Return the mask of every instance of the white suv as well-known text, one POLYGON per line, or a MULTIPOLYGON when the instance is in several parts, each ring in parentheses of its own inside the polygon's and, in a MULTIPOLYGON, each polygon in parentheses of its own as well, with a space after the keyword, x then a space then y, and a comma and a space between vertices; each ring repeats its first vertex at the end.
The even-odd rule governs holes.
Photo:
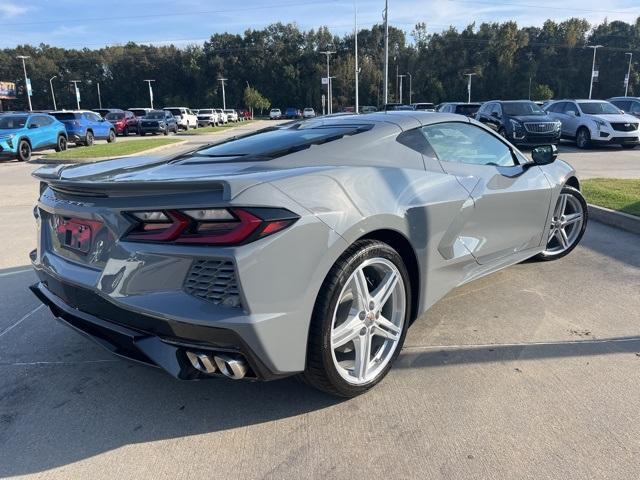
POLYGON ((315 110, 313 108, 309 107, 308 107, 303 109, 303 118, 312 118, 316 116, 315 110))
POLYGON ((209 109, 200 109, 197 114, 198 126, 200 127, 215 126, 219 124, 219 116, 215 109, 209 109))
POLYGON ((215 110, 218 115, 219 120, 219 124, 224 124, 228 123, 229 119, 227 115, 223 109, 218 109, 220 108, 216 109, 215 110))
POLYGON ((198 128, 198 119, 196 115, 187 107, 165 107, 163 110, 171 112, 175 118, 179 128, 186 130, 190 128, 198 128))
POLYGON ((272 120, 279 119, 282 117, 282 113, 280 109, 276 108, 274 108, 270 110, 269 117, 272 120))
POLYGON ((610 102, 599 100, 558 100, 546 104, 544 109, 552 118, 561 122, 562 138, 575 139, 578 148, 587 148, 593 144, 618 144, 625 148, 633 148, 640 144, 639 120, 631 115, 625 114, 610 102))

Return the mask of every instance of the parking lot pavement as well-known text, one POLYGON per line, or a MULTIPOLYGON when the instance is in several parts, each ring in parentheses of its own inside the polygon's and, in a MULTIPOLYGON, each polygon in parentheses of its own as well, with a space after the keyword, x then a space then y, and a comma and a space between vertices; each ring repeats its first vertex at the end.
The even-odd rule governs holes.
POLYGON ((38 187, 29 178, 30 165, 1 164, 0 222, 11 230, 4 235, 0 252, 0 477, 101 478, 344 478, 381 476, 390 478, 623 479, 640 478, 640 253, 640 237, 591 222, 581 245, 570 255, 556 262, 521 264, 455 290, 411 326, 403 352, 387 378, 370 393, 346 402, 318 393, 292 379, 264 384, 219 380, 189 383, 174 380, 162 372, 113 357, 91 342, 57 322, 26 289, 35 279, 25 260, 35 241, 31 205, 38 187))
POLYGON ((578 149, 574 143, 563 141, 559 148, 559 158, 569 162, 576 170, 580 179, 604 177, 605 178, 640 178, 640 147, 630 150, 626 150, 616 146, 595 147, 585 150, 578 149))

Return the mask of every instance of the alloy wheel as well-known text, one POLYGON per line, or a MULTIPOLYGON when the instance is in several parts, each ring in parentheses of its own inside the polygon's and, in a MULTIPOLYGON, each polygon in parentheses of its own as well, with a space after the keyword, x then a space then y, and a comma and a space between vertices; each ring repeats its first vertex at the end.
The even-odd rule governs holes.
POLYGON ((353 385, 361 385, 373 381, 385 368, 394 355, 402 335, 407 307, 404 281, 397 267, 389 260, 382 258, 372 258, 362 263, 352 274, 341 291, 333 316, 330 338, 332 358, 337 371, 344 380, 353 385))
POLYGON ((547 247, 544 253, 548 255, 559 255, 571 248, 576 243, 580 236, 584 219, 584 213, 582 205, 575 196, 568 193, 562 193, 559 197, 552 218, 549 231, 547 247))

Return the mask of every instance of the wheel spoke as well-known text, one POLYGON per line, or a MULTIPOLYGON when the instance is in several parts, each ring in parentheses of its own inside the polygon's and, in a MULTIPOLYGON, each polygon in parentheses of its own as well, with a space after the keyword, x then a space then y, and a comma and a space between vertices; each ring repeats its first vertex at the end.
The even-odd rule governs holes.
POLYGON ((371 296, 375 304, 375 309, 378 313, 384 306, 393 292, 398 282, 398 276, 395 271, 391 271, 385 275, 385 276, 371 296))
POLYGON ((570 225, 576 223, 578 223, 582 218, 583 217, 582 213, 573 213, 575 214, 570 214, 565 216, 565 219, 563 223, 564 226, 570 225))
POLYGON ((353 340, 359 335, 360 331, 364 326, 364 322, 356 315, 355 316, 348 318, 345 322, 334 329, 331 336, 332 348, 335 349, 340 347, 353 340))
POLYGON ((375 322, 372 334, 378 336, 384 337, 393 341, 397 341, 400 337, 401 329, 381 315, 375 322))
POLYGON ((365 334, 359 336, 354 340, 355 350, 355 358, 353 374, 357 379, 361 380, 365 379, 370 362, 371 336, 368 329, 365 334))
POLYGON ((558 231, 557 235, 556 235, 563 249, 565 249, 569 246, 569 242, 568 237, 566 233, 563 228, 559 228, 558 231))
POLYGON ((557 230, 555 227, 556 226, 552 226, 550 230, 549 236, 548 238, 548 242, 549 242, 556 236, 557 230))
POLYGON ((557 218, 561 217, 564 212, 566 207, 567 197, 565 194, 561 194, 558 200, 558 202, 556 208, 555 217, 557 218))
POLYGON ((368 287, 366 278, 363 269, 359 268, 355 273, 353 280, 355 288, 355 293, 358 299, 358 303, 362 310, 366 309, 368 304, 370 300, 370 293, 368 287))

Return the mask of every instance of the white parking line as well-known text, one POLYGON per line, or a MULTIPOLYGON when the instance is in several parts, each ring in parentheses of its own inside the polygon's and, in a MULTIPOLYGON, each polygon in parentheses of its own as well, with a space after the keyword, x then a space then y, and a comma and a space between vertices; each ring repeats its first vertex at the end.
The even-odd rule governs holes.
POLYGON ((33 269, 29 268, 30 269, 26 269, 9 272, 4 273, 0 273, 0 278, 14 275, 24 273, 33 271, 33 269))
POLYGON ((4 336, 6 334, 32 315, 41 309, 46 305, 42 304, 32 310, 15 323, 0 333, 0 337, 4 336))

